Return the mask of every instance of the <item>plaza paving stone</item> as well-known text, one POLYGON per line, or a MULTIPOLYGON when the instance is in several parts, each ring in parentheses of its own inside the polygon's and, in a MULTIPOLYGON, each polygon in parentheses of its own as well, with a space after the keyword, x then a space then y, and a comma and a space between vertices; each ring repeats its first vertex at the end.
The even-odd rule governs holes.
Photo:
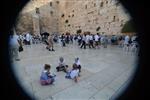
POLYGON ((122 49, 116 46, 110 46, 109 44, 108 48, 106 48, 101 47, 100 49, 89 49, 87 46, 87 49, 81 49, 76 45, 78 44, 70 44, 66 46, 68 47, 62 47, 58 44, 55 44, 54 47, 56 51, 54 52, 49 51, 45 49, 45 45, 43 44, 34 44, 30 46, 24 46, 24 51, 20 53, 19 54, 21 60, 16 62, 15 63, 13 67, 14 72, 17 78, 21 85, 32 96, 38 100, 109 100, 113 97, 117 95, 120 88, 124 86, 125 84, 129 83, 128 80, 131 80, 133 74, 136 69, 136 55, 129 53, 124 52, 122 49), (79 57, 82 66, 82 70, 80 78, 78 83, 76 83, 72 80, 68 79, 65 79, 65 73, 63 72, 56 72, 55 68, 58 64, 58 60, 62 55, 65 59, 65 62, 71 67, 74 61, 75 57, 79 57), (52 65, 51 72, 56 74, 56 80, 54 84, 54 85, 45 86, 41 86, 39 82, 40 75, 44 65, 45 63, 52 65))

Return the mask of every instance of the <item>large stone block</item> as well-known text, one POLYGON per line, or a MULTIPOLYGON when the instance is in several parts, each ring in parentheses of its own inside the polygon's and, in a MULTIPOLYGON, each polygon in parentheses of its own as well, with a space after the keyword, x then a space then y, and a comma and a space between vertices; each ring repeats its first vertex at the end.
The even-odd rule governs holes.
MULTIPOLYGON (((79 29, 79 28, 85 31, 89 31, 89 30, 94 33, 98 32, 96 30, 97 25, 98 26, 101 26, 101 29, 98 31, 107 33, 112 34, 120 33, 121 28, 123 28, 119 26, 131 18, 129 16, 129 15, 125 12, 121 4, 119 4, 114 0, 110 1, 106 0, 61 0, 48 0, 50 1, 44 0, 38 0, 28 3, 28 4, 23 11, 24 12, 22 13, 27 12, 31 14, 35 14, 36 10, 34 9, 39 8, 40 14, 40 23, 39 21, 40 27, 40 31, 57 32, 65 33, 68 31, 71 33, 75 33, 75 31, 79 29), (68 20, 68 23, 65 23, 65 20, 68 20), (113 25, 115 24, 111 24, 115 22, 117 24, 113 25), (59 3, 56 2, 60 1, 59 2, 59 3), (51 2, 51 6, 50 4, 51 2), (63 14, 63 18, 62 16, 63 14)), ((34 26, 34 24, 32 28, 32 25, 29 19, 29 18, 22 19, 25 17, 21 16, 20 15, 21 20, 19 23, 18 29, 25 31, 27 30, 31 30, 34 26)))

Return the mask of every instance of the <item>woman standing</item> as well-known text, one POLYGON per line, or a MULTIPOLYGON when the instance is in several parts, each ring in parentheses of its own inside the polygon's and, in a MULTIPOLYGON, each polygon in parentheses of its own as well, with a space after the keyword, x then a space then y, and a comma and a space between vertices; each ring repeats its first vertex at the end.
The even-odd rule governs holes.
POLYGON ((49 42, 48 47, 49 51, 55 51, 53 48, 53 40, 52 35, 49 35, 48 40, 48 44, 49 42))

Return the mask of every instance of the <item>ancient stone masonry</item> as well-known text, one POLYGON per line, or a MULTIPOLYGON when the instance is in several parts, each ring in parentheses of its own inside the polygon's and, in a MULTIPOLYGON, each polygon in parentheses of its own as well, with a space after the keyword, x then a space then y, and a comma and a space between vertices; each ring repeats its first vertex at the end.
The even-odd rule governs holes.
POLYGON ((20 15, 17 19, 17 23, 16 27, 17 25, 16 29, 17 33, 22 34, 24 32, 28 32, 26 31, 33 33, 33 24, 32 20, 33 20, 31 15, 26 13, 24 14, 20 14, 20 15))
POLYGON ((58 16, 57 18, 58 14, 58 7, 59 9, 58 5, 59 5, 58 1, 56 2, 53 1, 55 0, 34 0, 28 3, 20 14, 17 26, 17 30, 18 28, 19 32, 23 32, 28 31, 34 34, 39 34, 40 32, 44 32, 46 31, 50 33, 57 32, 58 32, 58 16), (19 27, 25 27, 25 25, 21 23, 24 23, 22 22, 27 23, 27 22, 31 24, 32 24, 32 26, 22 29, 19 27), (22 19, 27 15, 29 16, 25 19, 22 19), (28 19, 32 19, 29 21, 28 20, 28 19), (39 26, 39 30, 38 28, 39 26))
POLYGON ((40 26, 39 21, 40 23, 39 16, 38 15, 34 15, 32 19, 33 23, 33 33, 36 34, 40 34, 40 26))
POLYGON ((85 31, 89 31, 94 34, 96 33, 100 33, 104 32, 106 34, 120 34, 120 31, 122 27, 125 23, 127 21, 130 19, 129 15, 125 12, 122 6, 118 1, 114 0, 34 0, 28 3, 28 4, 21 13, 20 18, 20 22, 18 22, 17 29, 21 32, 26 31, 30 31, 36 34, 39 32, 35 32, 35 26, 38 26, 33 24, 38 24, 38 21, 33 19, 36 18, 31 16, 39 16, 39 30, 37 28, 37 31, 42 32, 46 31, 50 33, 58 32, 60 33, 64 33, 69 32, 72 34, 76 34, 76 31, 80 29, 81 29, 83 33, 85 31), (28 15, 28 18, 31 20, 32 17, 32 21, 25 21, 27 20, 22 18, 26 15, 28 15), (27 24, 20 24, 24 22, 24 23, 28 23, 29 22, 31 27, 24 26, 27 24), (37 23, 35 22, 33 21, 37 21, 37 23), (24 29, 22 28, 25 27, 24 29))

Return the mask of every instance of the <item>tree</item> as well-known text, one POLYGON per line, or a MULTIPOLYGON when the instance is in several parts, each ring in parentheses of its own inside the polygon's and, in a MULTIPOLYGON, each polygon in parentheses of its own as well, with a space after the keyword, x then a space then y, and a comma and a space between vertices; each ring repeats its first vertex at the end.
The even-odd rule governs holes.
POLYGON ((121 33, 135 33, 136 31, 133 20, 130 20, 126 22, 121 30, 121 33))

